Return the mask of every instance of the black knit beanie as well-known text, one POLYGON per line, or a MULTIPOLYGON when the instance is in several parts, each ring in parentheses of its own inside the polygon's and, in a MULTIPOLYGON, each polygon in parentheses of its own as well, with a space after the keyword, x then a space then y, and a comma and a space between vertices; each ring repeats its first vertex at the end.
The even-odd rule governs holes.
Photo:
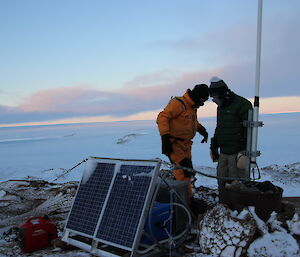
POLYGON ((189 95, 195 104, 198 104, 200 102, 200 98, 207 99, 208 99, 209 95, 209 93, 208 86, 205 84, 197 84, 199 85, 195 85, 193 89, 189 91, 189 95))

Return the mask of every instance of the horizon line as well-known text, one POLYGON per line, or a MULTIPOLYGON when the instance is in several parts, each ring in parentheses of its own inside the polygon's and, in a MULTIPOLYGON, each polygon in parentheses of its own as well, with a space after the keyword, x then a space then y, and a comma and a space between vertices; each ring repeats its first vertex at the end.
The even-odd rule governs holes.
MULTIPOLYGON (((54 122, 49 121, 37 122, 30 122, 6 124, 0 124, 0 128, 6 128, 25 127, 44 126, 48 126, 69 125, 82 125, 86 124, 105 123, 123 122, 144 121, 151 121, 156 119, 141 119, 123 120, 119 119, 121 120, 115 119, 117 120, 103 121, 89 121, 91 122, 86 121, 80 122, 68 121, 62 122, 56 121, 58 122, 52 121, 54 122)), ((261 113, 258 115, 270 115, 283 114, 287 114, 300 113, 300 111, 286 111, 284 112, 277 112, 261 113)), ((201 119, 206 119, 216 117, 215 115, 210 115, 212 116, 201 117, 201 119)))

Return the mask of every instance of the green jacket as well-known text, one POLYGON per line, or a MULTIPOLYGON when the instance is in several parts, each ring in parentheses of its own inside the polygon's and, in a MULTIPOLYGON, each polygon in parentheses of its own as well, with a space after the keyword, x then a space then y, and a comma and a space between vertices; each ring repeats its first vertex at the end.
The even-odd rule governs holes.
POLYGON ((218 106, 217 111, 217 126, 215 130, 214 138, 218 147, 220 147, 221 153, 228 154, 235 154, 242 150, 246 150, 247 136, 247 128, 242 125, 243 121, 248 119, 248 110, 253 108, 251 102, 246 99, 231 92, 230 91, 229 97, 222 106, 218 106))

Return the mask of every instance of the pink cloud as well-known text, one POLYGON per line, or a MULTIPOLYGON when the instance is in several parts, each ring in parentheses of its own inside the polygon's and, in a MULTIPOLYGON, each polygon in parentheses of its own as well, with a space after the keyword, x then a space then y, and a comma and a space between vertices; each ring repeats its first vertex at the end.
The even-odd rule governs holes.
MULTIPOLYGON (((84 85, 80 86, 50 89, 38 91, 23 99, 19 106, 13 108, 6 106, 0 106, 0 116, 2 123, 35 121, 58 120, 76 117, 89 117, 93 116, 102 117, 112 117, 117 120, 126 118, 139 117, 139 119, 149 117, 146 113, 164 108, 171 96, 179 96, 184 94, 187 88, 193 88, 194 84, 204 83, 209 84, 209 80, 211 76, 216 75, 222 78, 234 92, 248 98, 253 97, 254 91, 254 67, 251 67, 250 63, 245 62, 234 65, 221 66, 213 69, 181 73, 177 71, 165 70, 155 73, 148 74, 135 78, 127 83, 121 88, 117 90, 106 91, 84 85)), ((289 109, 285 108, 286 102, 281 102, 277 107, 276 112, 289 109)), ((203 115, 213 114, 213 106, 207 104, 208 113, 203 112, 203 115)), ((269 83, 277 83, 270 78, 269 83)), ((298 107, 291 109, 296 111, 298 107)), ((266 85, 262 85, 263 90, 266 85)), ((274 85, 272 89, 274 92, 274 85)))
POLYGON ((77 87, 73 88, 57 88, 51 89, 41 90, 32 94, 31 96, 24 98, 20 106, 25 112, 28 112, 41 111, 39 112, 52 110, 53 111, 59 111, 58 105, 59 106, 60 106, 78 98, 83 90, 84 89, 80 87, 77 87))
POLYGON ((77 87, 58 88, 42 90, 34 93, 28 97, 23 98, 22 102, 19 107, 25 112, 80 112, 85 112, 85 105, 86 107, 90 106, 93 101, 97 101, 102 102, 108 95, 108 93, 100 90, 96 90, 86 86, 75 86, 77 87))

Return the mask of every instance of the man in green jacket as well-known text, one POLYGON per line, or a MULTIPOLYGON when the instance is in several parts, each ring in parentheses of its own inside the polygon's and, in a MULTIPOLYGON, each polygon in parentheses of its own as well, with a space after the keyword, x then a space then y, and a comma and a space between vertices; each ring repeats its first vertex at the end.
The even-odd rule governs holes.
MULTIPOLYGON (((246 150, 247 136, 247 128, 243 126, 243 121, 248 120, 248 111, 253 108, 251 102, 244 98, 232 92, 223 80, 217 77, 212 77, 210 83, 209 91, 213 102, 217 103, 217 124, 213 138, 211 140, 211 144, 210 148, 212 160, 215 162, 218 161, 217 170, 217 175, 221 177, 237 178, 241 178, 245 179, 249 178, 249 172, 246 170, 237 168, 237 156, 239 152, 246 150), (220 148, 220 154, 218 153, 220 148)), ((219 188, 227 181, 225 180, 218 179, 219 188)))

